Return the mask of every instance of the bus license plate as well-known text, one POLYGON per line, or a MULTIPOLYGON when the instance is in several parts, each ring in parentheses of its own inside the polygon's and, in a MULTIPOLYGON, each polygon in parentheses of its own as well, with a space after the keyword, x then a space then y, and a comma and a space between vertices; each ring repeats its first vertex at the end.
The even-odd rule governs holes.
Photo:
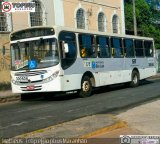
POLYGON ((16 81, 21 82, 28 82, 28 77, 24 76, 20 76, 22 77, 16 77, 16 81))
POLYGON ((35 86, 27 86, 27 90, 34 90, 35 88, 35 86))

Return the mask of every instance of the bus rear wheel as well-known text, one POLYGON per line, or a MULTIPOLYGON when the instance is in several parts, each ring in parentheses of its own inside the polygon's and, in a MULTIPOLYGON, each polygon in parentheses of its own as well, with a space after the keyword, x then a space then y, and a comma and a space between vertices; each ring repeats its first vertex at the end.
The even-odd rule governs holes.
POLYGON ((90 78, 91 77, 85 76, 84 77, 82 80, 81 84, 81 88, 79 92, 79 96, 83 98, 91 96, 92 90, 92 84, 90 78))
POLYGON ((137 87, 139 84, 139 73, 137 71, 133 71, 132 74, 130 86, 133 87, 137 87))

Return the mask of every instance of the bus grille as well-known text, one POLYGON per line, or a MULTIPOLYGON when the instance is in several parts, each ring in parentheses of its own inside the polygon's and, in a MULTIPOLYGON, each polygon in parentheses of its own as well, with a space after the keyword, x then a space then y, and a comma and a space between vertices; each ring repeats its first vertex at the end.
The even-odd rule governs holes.
POLYGON ((44 80, 37 80, 37 81, 25 82, 18 82, 22 84, 35 83, 39 83, 43 81, 44 80))
POLYGON ((14 75, 16 76, 34 76, 44 74, 48 72, 45 70, 41 70, 39 71, 33 71, 23 72, 19 72, 14 75))
POLYGON ((38 91, 42 89, 42 86, 25 86, 20 88, 22 89, 20 90, 25 91, 38 91))

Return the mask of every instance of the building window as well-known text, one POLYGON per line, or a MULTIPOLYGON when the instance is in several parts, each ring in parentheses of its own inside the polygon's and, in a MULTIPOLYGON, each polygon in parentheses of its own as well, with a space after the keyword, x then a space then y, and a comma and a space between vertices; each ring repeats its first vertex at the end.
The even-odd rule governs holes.
POLYGON ((114 15, 112 19, 113 34, 114 33, 118 33, 118 16, 116 15, 114 15))
MULTIPOLYGON (((4 14, 1 10, 0 13, 0 31, 7 31, 7 16, 5 12, 4 14)), ((0 7, 2 7, 2 3, 3 1, 0 2, 0 7)))
POLYGON ((42 5, 40 1, 38 0, 34 0, 31 2, 35 2, 35 12, 31 12, 30 14, 30 18, 31 26, 39 26, 43 25, 43 14, 42 5))
POLYGON ((98 15, 98 31, 104 32, 105 30, 105 16, 103 12, 100 12, 98 15))
POLYGON ((85 13, 83 9, 81 8, 79 9, 78 10, 76 15, 77 27, 77 28, 81 29, 85 29, 85 13))

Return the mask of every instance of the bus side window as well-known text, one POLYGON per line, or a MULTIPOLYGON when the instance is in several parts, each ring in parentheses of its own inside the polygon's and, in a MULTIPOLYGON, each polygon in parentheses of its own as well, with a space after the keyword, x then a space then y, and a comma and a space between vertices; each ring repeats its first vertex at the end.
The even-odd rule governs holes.
POLYGON ((124 39, 124 49, 125 57, 129 57, 127 58, 131 57, 134 57, 134 50, 133 39, 124 39))
POLYGON ((112 52, 112 56, 117 58, 121 58, 123 55, 122 41, 122 40, 123 39, 114 37, 112 38, 111 39, 111 44, 112 52))
POLYGON ((74 63, 76 59, 77 53, 76 42, 76 38, 75 33, 69 32, 61 32, 59 35, 59 42, 61 54, 62 64, 62 68, 65 69, 66 69, 74 63), (66 49, 65 51, 65 46, 67 46, 66 49))
POLYGON ((153 57, 153 42, 151 41, 144 41, 145 55, 147 57, 153 57))
POLYGON ((144 53, 143 42, 142 40, 135 40, 135 48, 136 56, 139 57, 144 57, 144 53))
POLYGON ((79 40, 80 54, 82 58, 90 58, 97 57, 97 52, 95 42, 95 37, 93 35, 83 34, 79 34, 79 40))
POLYGON ((101 36, 97 36, 97 40, 98 48, 99 55, 97 55, 101 58, 106 58, 110 57, 110 53, 109 42, 109 38, 107 37, 101 36))

